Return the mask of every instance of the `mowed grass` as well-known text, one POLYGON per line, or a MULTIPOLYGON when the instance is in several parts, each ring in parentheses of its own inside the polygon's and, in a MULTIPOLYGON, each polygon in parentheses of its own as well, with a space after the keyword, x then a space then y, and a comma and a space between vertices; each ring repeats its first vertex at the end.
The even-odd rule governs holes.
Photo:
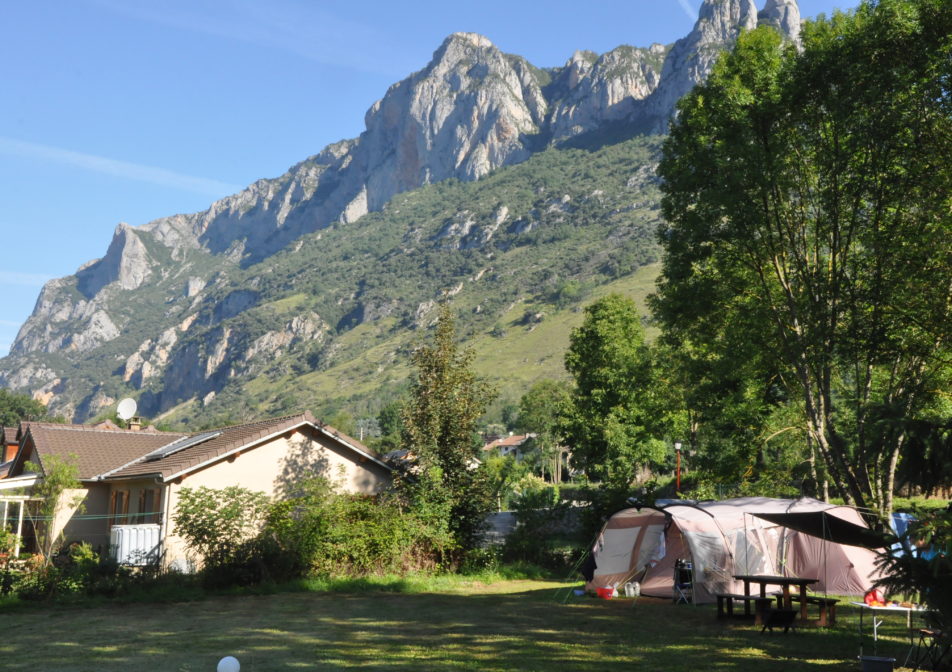
MULTIPOLYGON (((0 612, 4 635, 0 649, 0 669, 67 672, 123 670, 214 671, 219 658, 232 654, 240 660, 242 672, 282 670, 478 670, 482 671, 539 670, 598 672, 610 670, 664 671, 857 670, 859 646, 856 609, 842 605, 835 629, 804 629, 798 633, 762 633, 750 623, 717 621, 713 606, 691 607, 654 599, 608 601, 578 596, 561 602, 569 584, 541 581, 502 581, 489 584, 475 582, 438 585, 440 592, 302 592, 210 598, 186 603, 114 604, 91 607, 29 607, 0 612)), ((884 624, 878 654, 896 656, 901 664, 908 646, 902 618, 894 618, 884 624)))

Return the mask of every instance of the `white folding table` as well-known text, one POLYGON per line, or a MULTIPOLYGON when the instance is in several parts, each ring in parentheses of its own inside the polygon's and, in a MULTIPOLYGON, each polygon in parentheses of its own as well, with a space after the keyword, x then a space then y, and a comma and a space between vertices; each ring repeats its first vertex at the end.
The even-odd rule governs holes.
MULTIPOLYGON (((912 613, 925 613, 928 609, 919 605, 915 605, 911 607, 904 607, 896 605, 876 606, 869 605, 864 602, 853 601, 849 603, 860 608, 859 632, 860 636, 860 655, 863 656, 864 626, 864 614, 868 609, 871 613, 873 628, 873 654, 877 652, 878 628, 884 621, 878 614, 885 615, 886 612, 905 613, 907 630, 910 638, 910 653, 915 644, 912 626, 912 613)), ((907 661, 909 656, 907 653, 907 661)))

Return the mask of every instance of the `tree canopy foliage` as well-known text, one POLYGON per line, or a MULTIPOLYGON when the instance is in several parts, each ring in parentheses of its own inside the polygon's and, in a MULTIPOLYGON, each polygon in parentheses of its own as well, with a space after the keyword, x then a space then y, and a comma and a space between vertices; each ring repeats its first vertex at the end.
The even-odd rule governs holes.
POLYGON ((952 155, 952 5, 942 0, 881 0, 804 25, 801 52, 767 27, 742 35, 734 51, 721 59, 708 80, 683 99, 658 171, 664 179, 663 269, 653 307, 668 341, 687 348, 711 370, 753 369, 794 401, 807 436, 817 448, 832 481, 846 501, 889 511, 897 466, 909 442, 904 422, 948 417, 949 347, 952 336, 952 173, 947 158, 952 155))
POLYGON ((552 482, 557 483, 561 481, 563 462, 563 450, 559 433, 559 420, 569 400, 570 388, 566 382, 547 379, 535 382, 520 399, 517 426, 520 431, 536 435, 528 445, 543 477, 547 472, 552 482))
POLYGON ((655 437, 658 417, 656 399, 659 389, 654 380, 655 375, 650 348, 645 342, 644 330, 634 300, 617 294, 611 294, 587 306, 583 324, 572 331, 565 359, 565 367, 574 378, 575 385, 563 416, 561 431, 572 451, 572 464, 591 478, 614 486, 625 487, 634 481, 639 468, 664 459, 665 444, 655 437))
POLYGON ((423 518, 435 524, 444 523, 462 550, 474 548, 481 536, 486 514, 492 508, 492 498, 485 468, 479 460, 480 441, 477 432, 477 423, 495 394, 492 388, 476 377, 472 367, 473 351, 458 348, 453 310, 444 302, 440 307, 432 342, 419 345, 411 359, 417 373, 410 389, 409 399, 403 408, 402 447, 414 457, 418 469, 410 484, 415 504, 422 509, 423 518))
POLYGON ((16 427, 21 420, 30 419, 36 420, 45 418, 47 414, 47 409, 42 403, 25 394, 14 393, 4 388, 0 388, 0 426, 16 427))

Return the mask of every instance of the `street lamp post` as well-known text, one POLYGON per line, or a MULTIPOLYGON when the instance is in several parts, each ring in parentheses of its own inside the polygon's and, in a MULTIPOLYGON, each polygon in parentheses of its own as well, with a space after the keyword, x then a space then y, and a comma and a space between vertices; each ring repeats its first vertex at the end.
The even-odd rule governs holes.
POLYGON ((682 444, 679 440, 674 443, 674 447, 676 452, 676 491, 680 494, 680 484, 681 462, 681 452, 682 444))

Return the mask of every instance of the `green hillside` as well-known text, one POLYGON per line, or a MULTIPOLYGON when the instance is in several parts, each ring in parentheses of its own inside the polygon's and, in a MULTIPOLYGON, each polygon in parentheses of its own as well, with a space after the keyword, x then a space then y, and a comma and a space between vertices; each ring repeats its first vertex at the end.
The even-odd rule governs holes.
POLYGON ((230 379, 211 400, 174 405, 163 418, 171 423, 259 416, 307 406, 323 416, 342 409, 356 417, 373 413, 407 384, 407 354, 432 319, 432 303, 447 296, 458 313, 460 334, 476 349, 478 370, 497 384, 502 398, 516 399, 537 378, 565 376, 562 360, 570 329, 581 321, 579 307, 610 289, 643 298, 652 286, 658 253, 653 234, 658 222, 658 193, 653 167, 660 140, 640 138, 594 150, 549 150, 520 165, 504 169, 476 183, 444 182, 398 196, 382 212, 310 235, 266 261, 230 274, 230 279, 206 305, 223 305, 233 293, 253 290, 258 298, 254 307, 220 322, 212 314, 199 317, 210 326, 189 336, 198 341, 209 329, 229 329, 249 343, 298 313, 316 313, 329 327, 323 342, 306 342, 277 355, 252 377, 230 379))
MULTIPOLYGON (((460 336, 476 349, 478 370, 499 387, 501 402, 517 400, 535 379, 564 376, 562 361, 570 329, 581 321, 581 306, 612 289, 642 298, 650 291, 656 271, 660 195, 654 169, 660 146, 659 137, 640 137, 597 147, 548 149, 517 165, 501 169, 476 182, 444 181, 395 196, 384 209, 349 224, 337 224, 302 237, 258 264, 240 264, 241 255, 189 248, 174 258, 166 247, 142 236, 155 265, 149 282, 133 291, 104 290, 110 315, 122 325, 121 334, 91 349, 34 350, 16 359, 27 370, 54 370, 59 378, 50 385, 62 401, 73 404, 77 421, 109 412, 118 398, 137 398, 141 414, 173 426, 204 426, 307 408, 324 417, 343 410, 356 418, 370 416, 406 389, 409 353, 435 318, 438 301, 449 300, 456 311, 460 336), (201 285, 196 294, 182 292, 193 281, 201 285)), ((66 299, 82 306, 82 276, 66 279, 62 291, 66 299)))
POLYGON ((434 316, 428 309, 441 297, 449 298, 458 315, 460 333, 476 349, 478 370, 497 384, 502 398, 516 399, 535 379, 565 376, 562 360, 570 329, 581 321, 580 307, 606 291, 621 291, 642 300, 651 289, 655 273, 659 194, 653 168, 660 139, 639 138, 594 150, 554 148, 475 183, 443 182, 395 197, 383 211, 306 236, 290 248, 258 264, 231 273, 230 280, 207 305, 222 305, 233 293, 253 290, 259 298, 254 307, 219 323, 210 314, 199 317, 213 329, 229 328, 249 343, 295 314, 314 312, 330 327, 324 340, 291 347, 250 378, 229 380, 204 408, 194 401, 174 406, 164 417, 171 422, 196 422, 207 417, 248 417, 307 407, 322 415, 343 409, 356 417, 373 413, 407 384, 407 354, 434 316))

